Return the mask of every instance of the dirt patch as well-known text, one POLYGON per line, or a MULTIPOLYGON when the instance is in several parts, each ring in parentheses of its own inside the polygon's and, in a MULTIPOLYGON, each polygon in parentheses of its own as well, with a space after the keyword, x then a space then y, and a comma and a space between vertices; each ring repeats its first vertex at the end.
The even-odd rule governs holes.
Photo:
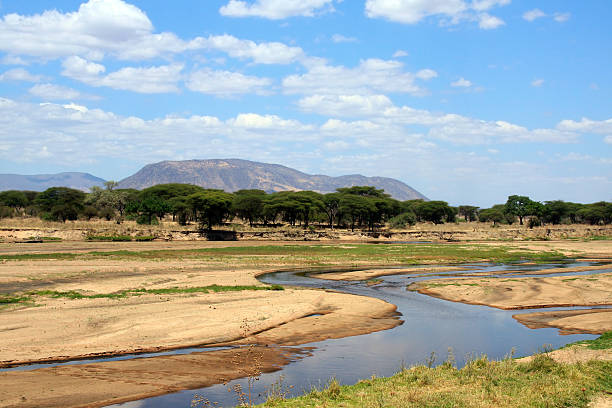
POLYGON ((457 267, 428 267, 424 268, 396 268, 374 269, 367 269, 355 271, 310 274, 309 276, 314 278, 339 281, 341 280, 352 281, 359 281, 366 280, 383 276, 393 275, 421 273, 439 273, 453 271, 463 271, 468 270, 471 268, 457 267))
MULTIPOLYGON (((612 360, 612 349, 591 350, 584 345, 579 344, 545 353, 559 363, 570 363, 587 362, 591 360, 601 360, 608 361, 612 360)), ((535 358, 535 355, 518 359, 519 362, 528 362, 535 358)))
POLYGON ((588 333, 595 334, 601 334, 608 331, 612 331, 612 309, 588 309, 586 310, 575 310, 557 311, 517 314, 512 316, 519 322, 532 329, 548 327, 552 327, 560 329, 560 334, 588 333))
POLYGON ((0 381, 2 388, 0 395, 0 407, 99 407, 183 390, 200 388, 247 376, 255 371, 270 372, 278 370, 283 366, 305 355, 305 351, 276 347, 244 347, 242 348, 180 355, 78 365, 60 366, 29 371, 0 372, 0 381))
POLYGON ((409 290, 416 290, 421 293, 447 300, 465 303, 484 305, 504 309, 522 309, 550 307, 612 305, 612 273, 598 274, 568 277, 524 278, 514 278, 506 279, 502 278, 482 279, 469 278, 465 279, 440 279, 414 283, 409 286, 409 290))

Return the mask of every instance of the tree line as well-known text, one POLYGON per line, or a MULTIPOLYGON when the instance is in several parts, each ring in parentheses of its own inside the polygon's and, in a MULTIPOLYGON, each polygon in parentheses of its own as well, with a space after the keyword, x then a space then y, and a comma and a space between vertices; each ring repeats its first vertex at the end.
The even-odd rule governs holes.
POLYGON ((105 188, 93 187, 89 193, 65 187, 53 187, 41 192, 11 190, 0 192, 0 217, 37 216, 44 220, 65 222, 69 220, 98 218, 117 221, 134 220, 141 224, 156 224, 166 216, 182 225, 197 223, 200 229, 211 230, 214 226, 230 222, 236 217, 252 225, 274 226, 281 223, 308 228, 314 223, 332 228, 365 229, 373 230, 384 225, 401 228, 420 222, 432 222, 436 224, 461 220, 466 222, 479 221, 497 224, 511 224, 518 221, 522 226, 526 220, 530 227, 545 224, 573 223, 608 224, 612 223, 612 203, 603 202, 584 204, 556 201, 536 202, 525 196, 510 196, 505 204, 499 204, 487 209, 466 205, 454 207, 443 201, 406 200, 400 201, 392 198, 381 189, 370 186, 339 188, 336 192, 323 194, 312 191, 286 191, 270 193, 255 189, 241 190, 232 193, 186 184, 161 184, 141 190, 117 188, 117 182, 105 182, 105 188))

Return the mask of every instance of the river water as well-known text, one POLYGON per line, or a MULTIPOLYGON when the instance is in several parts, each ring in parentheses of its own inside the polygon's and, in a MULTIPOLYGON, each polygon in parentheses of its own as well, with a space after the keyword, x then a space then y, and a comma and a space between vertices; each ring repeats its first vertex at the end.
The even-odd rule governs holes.
MULTIPOLYGON (((392 375, 402 367, 428 362, 435 352, 435 364, 445 362, 451 348, 456 365, 460 367, 471 357, 485 354, 492 359, 501 359, 508 355, 523 356, 532 354, 546 347, 558 348, 568 343, 597 337, 592 335, 559 335, 557 330, 551 328, 529 329, 512 318, 513 314, 534 312, 540 309, 506 311, 489 307, 450 302, 406 290, 406 285, 419 280, 438 278, 446 274, 431 274, 425 277, 410 275, 392 275, 381 277, 382 283, 369 287, 363 282, 332 281, 310 278, 305 271, 284 271, 263 275, 259 279, 265 283, 329 289, 341 292, 379 298, 396 305, 404 323, 396 328, 369 334, 306 344, 301 347, 313 347, 312 355, 291 363, 277 372, 263 375, 255 384, 254 393, 260 395, 258 402, 265 401, 266 390, 273 384, 281 382, 286 387, 292 386, 288 395, 298 395, 308 391, 313 387, 321 388, 334 377, 342 384, 352 384, 363 378, 392 375)), ((246 379, 196 390, 191 390, 112 406, 117 407, 189 407, 194 395, 200 395, 223 406, 234 406, 238 403, 234 392, 228 392, 228 388, 240 383, 245 390, 248 386, 246 379)), ((582 262, 574 263, 528 265, 516 264, 506 265, 482 263, 462 265, 472 269, 464 273, 485 272, 495 278, 500 271, 515 271, 518 276, 521 272, 560 267, 588 266, 593 264, 582 262)), ((563 276, 594 273, 590 272, 568 273, 563 276)), ((569 308, 549 309, 545 310, 566 310, 569 308)), ((453 270, 452 274, 462 273, 453 270)), ((603 271, 612 271, 612 267, 603 271)))

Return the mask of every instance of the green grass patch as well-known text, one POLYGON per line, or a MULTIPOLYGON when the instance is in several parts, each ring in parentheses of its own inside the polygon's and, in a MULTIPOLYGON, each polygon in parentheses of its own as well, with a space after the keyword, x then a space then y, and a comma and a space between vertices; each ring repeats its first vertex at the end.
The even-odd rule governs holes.
POLYGON ((242 286, 238 285, 234 286, 209 285, 203 287, 169 288, 149 289, 143 288, 126 290, 112 293, 92 294, 86 294, 76 291, 60 291, 46 290, 27 292, 25 297, 22 297, 23 301, 31 299, 31 296, 35 296, 55 298, 80 299, 97 299, 102 298, 115 299, 124 298, 130 296, 137 296, 145 294, 178 294, 201 293, 214 293, 253 290, 253 291, 264 290, 270 290, 274 291, 285 290, 281 285, 262 286, 242 286))
POLYGON ((24 296, 4 295, 0 294, 0 305, 7 305, 21 303, 25 302, 30 300, 30 297, 26 296, 24 296))
POLYGON ((540 263, 565 260, 566 256, 554 251, 541 251, 519 250, 502 246, 495 246, 473 244, 465 245, 431 244, 407 245, 379 245, 373 244, 331 245, 320 244, 316 245, 299 245, 211 248, 166 250, 128 251, 97 251, 79 254, 59 254, 55 253, 43 254, 0 255, 0 259, 15 260, 38 259, 101 259, 99 258, 156 260, 169 259, 202 259, 214 262, 229 262, 235 264, 278 264, 314 266, 322 266, 342 264, 347 265, 360 265, 366 263, 385 265, 444 264, 452 264, 482 261, 504 263, 528 260, 540 263))
POLYGON ((585 340, 574 343, 569 344, 564 347, 567 347, 578 344, 586 345, 590 349, 597 350, 608 349, 612 349, 612 331, 607 331, 609 332, 604 333, 596 339, 592 340, 585 340))
POLYGON ((109 236, 95 235, 91 235, 86 237, 87 241, 116 242, 129 242, 133 241, 140 242, 151 241, 155 239, 155 236, 135 236, 135 237, 124 235, 113 235, 109 236))
POLYGON ((341 406, 346 407, 468 407, 476 408, 495 407, 586 407, 595 394, 610 391, 611 383, 612 362, 596 361, 574 364, 559 364, 545 354, 541 354, 528 363, 520 363, 511 358, 500 361, 490 361, 485 357, 469 362, 463 369, 457 369, 449 362, 434 368, 423 366, 404 369, 392 377, 363 380, 352 386, 342 386, 334 379, 325 388, 315 389, 301 397, 290 399, 274 398, 262 405, 266 407, 292 407, 296 408, 341 406))

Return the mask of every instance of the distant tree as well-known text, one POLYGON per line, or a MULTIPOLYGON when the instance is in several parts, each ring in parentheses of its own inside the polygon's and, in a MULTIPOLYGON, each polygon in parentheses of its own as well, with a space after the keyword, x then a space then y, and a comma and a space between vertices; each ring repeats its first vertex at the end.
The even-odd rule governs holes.
POLYGON ((457 208, 458 212, 459 215, 464 217, 465 221, 468 222, 476 221, 477 219, 478 211, 479 207, 467 205, 462 205, 457 208))
POLYGON ((529 198, 530 197, 524 196, 513 195, 508 197, 508 199, 505 205, 506 207, 506 212, 515 216, 519 218, 520 225, 523 225, 523 220, 525 216, 529 215, 530 207, 529 207, 532 202, 529 198))
POLYGON ((376 211, 376 208, 373 202, 366 197, 361 195, 347 194, 343 194, 339 203, 339 213, 350 220, 350 226, 351 230, 354 230, 355 225, 361 225, 363 221, 368 215, 368 213, 376 211))
POLYGON ((266 193, 262 190, 250 189, 252 190, 241 190, 234 192, 234 196, 232 204, 232 211, 237 215, 244 220, 248 220, 250 226, 252 227, 255 220, 259 219, 262 215, 266 193))
POLYGON ((342 194, 348 194, 369 197, 377 197, 381 198, 386 197, 390 197, 389 194, 384 193, 384 189, 377 189, 372 186, 351 186, 353 187, 339 188, 336 191, 342 194))
POLYGON ((143 224, 151 225, 155 221, 157 223, 157 217, 161 218, 167 213, 171 211, 171 208, 168 202, 154 195, 145 195, 145 196, 129 202, 126 208, 126 212, 138 215, 137 222, 143 224))
POLYGON ((104 185, 106 189, 106 190, 111 191, 115 189, 118 185, 119 183, 115 181, 110 180, 105 182, 104 181, 104 185))
POLYGON ((207 190, 187 196, 187 200, 197 216, 200 223, 201 229, 207 228, 208 232, 212 230, 213 225, 221 224, 226 217, 230 214, 231 207, 233 199, 233 195, 220 190, 207 190))
POLYGON ((90 219, 98 216, 98 211, 95 207, 90 205, 85 205, 81 212, 81 213, 84 218, 88 220, 92 220, 90 219))
POLYGON ((499 205, 497 208, 493 207, 494 208, 484 209, 480 210, 478 214, 479 218, 479 221, 484 222, 493 222, 493 225, 497 225, 505 220, 505 213, 499 205))
POLYGON ((0 192, 0 204, 11 208, 16 211, 18 210, 20 211, 24 209, 29 203, 28 197, 26 195, 23 191, 11 190, 0 192))
POLYGON ((561 223, 562 219, 568 216, 569 212, 569 208, 568 204, 570 204, 560 200, 553 201, 545 201, 542 211, 542 218, 544 222, 549 223, 556 225, 561 223))
POLYGON ((323 208, 327 216, 328 222, 329 227, 333 229, 333 225, 336 218, 338 214, 340 201, 341 201, 341 193, 329 193, 324 195, 322 199, 324 207, 323 208))
POLYGON ((85 197, 85 193, 81 191, 65 187, 52 187, 37 195, 34 204, 45 214, 45 218, 53 220, 65 222, 67 220, 76 220, 80 211, 82 210, 85 197))
POLYGON ((443 201, 427 201, 420 203, 417 207, 417 214, 422 220, 427 221, 433 222, 435 224, 442 224, 446 218, 446 220, 454 219, 454 210, 449 206, 447 202, 443 201))

